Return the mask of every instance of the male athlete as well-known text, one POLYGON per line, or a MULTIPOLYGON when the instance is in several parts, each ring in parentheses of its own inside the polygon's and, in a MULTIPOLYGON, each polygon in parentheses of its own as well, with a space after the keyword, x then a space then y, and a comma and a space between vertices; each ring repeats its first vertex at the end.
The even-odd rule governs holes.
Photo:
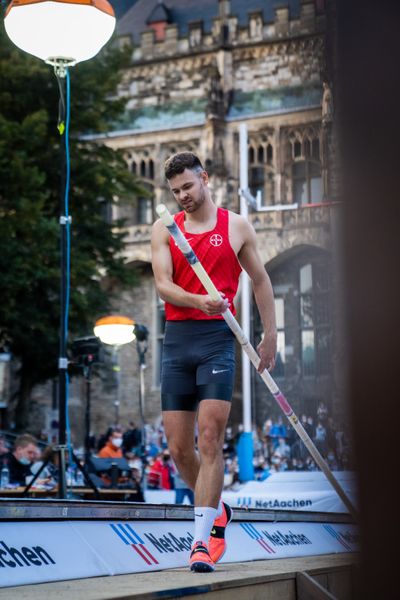
POLYGON ((152 236, 152 263, 156 286, 160 297, 165 301, 166 323, 163 349, 161 395, 164 427, 171 455, 182 477, 195 493, 195 530, 189 565, 193 572, 211 572, 226 550, 225 529, 232 517, 232 509, 221 501, 224 471, 223 455, 222 451, 234 382, 235 356, 234 336, 221 315, 229 306, 235 315, 233 303, 242 267, 251 279, 256 302, 263 323, 264 337, 257 348, 260 358, 259 371, 274 368, 276 349, 276 329, 274 303, 272 287, 256 248, 256 236, 253 228, 242 216, 216 206, 212 200, 208 186, 208 176, 198 157, 189 151, 172 155, 165 163, 165 174, 172 192, 182 211, 175 215, 174 219, 224 299, 216 301, 211 299, 161 221, 154 222, 152 236), (195 429, 196 415, 198 424, 197 448, 196 452, 195 429))

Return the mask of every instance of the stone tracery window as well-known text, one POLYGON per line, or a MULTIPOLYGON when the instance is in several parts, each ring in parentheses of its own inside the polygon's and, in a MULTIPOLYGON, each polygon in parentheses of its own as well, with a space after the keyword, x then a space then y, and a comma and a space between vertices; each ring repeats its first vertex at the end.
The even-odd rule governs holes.
POLYGON ((275 203, 275 176, 274 153, 274 148, 272 142, 271 136, 267 134, 262 134, 251 138, 248 150, 249 176, 249 188, 254 197, 259 189, 262 193, 262 204, 266 206, 271 205, 275 203))
MULTIPOLYGON (((276 319, 278 336, 276 366, 271 374, 275 378, 282 379, 283 390, 295 390, 294 399, 308 414, 312 414, 311 407, 307 408, 303 403, 307 401, 310 389, 317 396, 321 396, 333 388, 334 372, 335 332, 334 319, 334 283, 332 259, 331 255, 322 249, 314 247, 305 247, 289 251, 286 258, 277 262, 275 267, 267 267, 274 292, 276 319)), ((261 338, 263 327, 257 307, 253 303, 253 326, 252 339, 256 346, 261 338)), ((263 387, 255 377, 255 395, 262 395, 263 387)))
POLYGON ((136 198, 136 203, 120 201, 117 213, 118 218, 124 218, 127 226, 144 225, 150 225, 154 219, 153 208, 154 210, 153 192, 155 173, 155 163, 151 155, 151 151, 143 148, 135 149, 128 151, 125 157, 130 171, 136 176, 142 180, 141 185, 150 192, 150 196, 140 196, 136 198))
POLYGON ((155 176, 155 164, 150 151, 141 149, 137 151, 133 150, 126 155, 126 158, 129 170, 135 175, 144 179, 154 180, 155 176))
POLYGON ((321 172, 321 163, 320 152, 319 131, 317 127, 309 126, 302 130, 298 129, 289 131, 287 138, 287 153, 286 151, 287 162, 285 170, 291 185, 289 196, 291 196, 291 201, 301 206, 323 202, 323 182, 321 172))

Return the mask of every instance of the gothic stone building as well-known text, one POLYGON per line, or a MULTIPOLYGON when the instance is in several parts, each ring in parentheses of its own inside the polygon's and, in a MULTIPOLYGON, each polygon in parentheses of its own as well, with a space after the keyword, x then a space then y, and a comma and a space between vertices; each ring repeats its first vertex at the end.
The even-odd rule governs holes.
MULTIPOLYGON (((326 1, 289 0, 278 3, 271 0, 137 0, 118 22, 117 43, 132 46, 132 64, 124 74, 119 93, 127 100, 125 120, 101 139, 113 147, 123 149, 128 168, 142 179, 151 196, 136 199, 133 207, 121 198, 113 216, 125 216, 128 229, 126 257, 141 273, 140 286, 121 296, 117 310, 148 326, 150 334, 147 354, 145 416, 148 421, 156 420, 160 412, 159 390, 161 346, 163 335, 163 306, 157 295, 151 271, 150 238, 156 203, 164 202, 173 213, 178 209, 163 176, 163 162, 172 153, 189 149, 200 156, 210 175, 212 195, 217 205, 239 212, 239 125, 246 123, 248 134, 249 187, 254 195, 260 189, 263 195, 258 210, 249 209, 249 217, 256 230, 259 250, 274 287, 278 330, 278 361, 273 375, 297 413, 314 415, 319 401, 325 401, 333 417, 340 419, 339 347, 335 287, 337 281, 335 233, 339 210, 330 89, 331 84, 326 1)), ((139 372, 134 344, 121 349, 120 415, 122 423, 138 416, 139 372)), ((252 396, 254 421, 259 424, 281 413, 260 378, 253 371, 252 396)), ((104 429, 112 420, 113 393, 100 382, 97 386, 98 401, 93 406, 95 429, 104 429)), ((241 363, 238 351, 237 383, 232 414, 233 425, 241 422, 241 363)), ((261 324, 254 304, 251 321, 253 344, 260 340, 261 324)), ((76 418, 83 411, 76 388, 71 408, 76 418)))

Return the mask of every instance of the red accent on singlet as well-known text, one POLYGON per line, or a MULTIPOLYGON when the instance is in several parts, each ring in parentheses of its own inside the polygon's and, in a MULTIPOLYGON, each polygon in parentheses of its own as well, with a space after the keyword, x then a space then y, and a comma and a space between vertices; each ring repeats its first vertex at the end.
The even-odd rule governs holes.
MULTIPOLYGON (((234 315, 235 311, 233 300, 236 295, 241 267, 234 251, 229 243, 229 213, 227 209, 217 208, 217 223, 213 230, 198 234, 186 232, 184 226, 185 213, 182 211, 175 215, 174 219, 188 241, 191 247, 218 290, 224 292, 231 305, 230 309, 234 315)), ((171 236, 169 243, 173 264, 173 282, 190 293, 207 295, 207 292, 171 236)), ((165 308, 166 320, 204 320, 223 319, 222 315, 210 316, 198 309, 178 306, 165 302, 165 308)))

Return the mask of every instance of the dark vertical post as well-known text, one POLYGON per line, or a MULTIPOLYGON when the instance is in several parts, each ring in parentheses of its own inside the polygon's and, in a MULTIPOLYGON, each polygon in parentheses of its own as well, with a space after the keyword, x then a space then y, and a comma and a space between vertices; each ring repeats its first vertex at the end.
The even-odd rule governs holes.
POLYGON ((90 420, 91 416, 91 366, 85 366, 84 371, 85 378, 86 382, 86 397, 85 420, 85 457, 84 455, 85 464, 87 467, 90 457, 90 432, 91 424, 90 420))
POLYGON ((400 222, 399 180, 400 83, 399 76, 399 30, 400 14, 399 3, 392 0, 339 0, 338 5, 338 77, 339 87, 337 97, 339 113, 340 151, 343 163, 343 231, 349 366, 348 399, 351 405, 359 488, 359 524, 361 536, 361 571, 354 599, 394 599, 399 597, 398 573, 399 548, 397 495, 394 490, 399 470, 399 437, 400 415, 399 392, 399 335, 400 327, 399 290, 400 222))

